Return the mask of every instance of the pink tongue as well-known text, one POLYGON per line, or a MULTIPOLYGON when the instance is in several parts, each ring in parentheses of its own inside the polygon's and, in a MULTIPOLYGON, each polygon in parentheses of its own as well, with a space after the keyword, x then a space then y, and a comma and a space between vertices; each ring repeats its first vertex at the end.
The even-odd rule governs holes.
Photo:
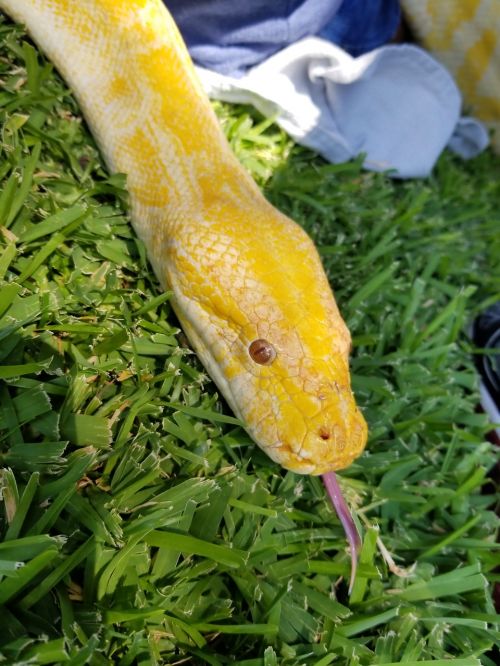
POLYGON ((336 476, 334 472, 330 472, 322 475, 322 479, 335 510, 343 526, 350 547, 351 555, 351 573, 349 587, 349 594, 351 593, 356 575, 358 556, 361 545, 361 541, 349 509, 341 492, 336 476))

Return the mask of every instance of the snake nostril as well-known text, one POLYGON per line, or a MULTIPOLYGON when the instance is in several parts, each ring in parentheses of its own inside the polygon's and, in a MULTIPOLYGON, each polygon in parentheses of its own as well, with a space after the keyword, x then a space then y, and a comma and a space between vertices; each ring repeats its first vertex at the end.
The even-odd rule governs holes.
POLYGON ((318 433, 320 438, 324 441, 328 441, 330 439, 331 435, 329 431, 325 428, 320 428, 318 433))

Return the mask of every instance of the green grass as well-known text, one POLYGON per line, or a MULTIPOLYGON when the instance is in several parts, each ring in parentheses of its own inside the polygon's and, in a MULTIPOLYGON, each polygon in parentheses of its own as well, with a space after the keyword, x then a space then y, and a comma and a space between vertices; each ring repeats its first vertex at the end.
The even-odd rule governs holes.
POLYGON ((276 205, 305 226, 317 244, 354 339, 353 386, 371 428, 367 452, 341 476, 342 485, 364 536, 359 574, 350 600, 345 589, 350 567, 343 532, 318 479, 295 476, 277 467, 258 450, 220 401, 214 387, 188 347, 171 312, 168 294, 162 294, 127 219, 124 178, 108 175, 72 99, 58 77, 15 28, 5 22, 0 25, 0 483, 2 502, 0 510, 0 654, 5 664, 145 664, 179 663, 255 666, 413 664, 494 666, 496 656, 488 652, 500 637, 491 595, 499 559, 494 482, 487 476, 498 455, 486 441, 487 419, 475 411, 479 396, 466 330, 475 314, 500 296, 500 160, 488 153, 466 164, 444 154, 430 179, 400 183, 361 170, 359 163, 330 166, 293 144, 279 129, 244 108, 216 107, 236 153, 276 205))

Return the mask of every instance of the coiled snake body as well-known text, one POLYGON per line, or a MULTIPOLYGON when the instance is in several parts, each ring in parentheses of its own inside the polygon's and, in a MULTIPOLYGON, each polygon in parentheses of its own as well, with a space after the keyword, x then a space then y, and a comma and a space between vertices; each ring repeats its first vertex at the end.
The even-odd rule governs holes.
POLYGON ((173 291, 173 306, 188 337, 198 355, 236 415, 244 422, 249 433, 271 458, 290 470, 303 474, 325 475, 325 481, 333 482, 331 471, 348 466, 364 449, 367 428, 351 393, 348 363, 350 336, 340 315, 314 245, 301 228, 270 205, 233 155, 199 82, 176 26, 160 0, 0 0, 0 8, 23 24, 75 92, 86 119, 111 170, 126 173, 133 225, 163 286, 173 291))

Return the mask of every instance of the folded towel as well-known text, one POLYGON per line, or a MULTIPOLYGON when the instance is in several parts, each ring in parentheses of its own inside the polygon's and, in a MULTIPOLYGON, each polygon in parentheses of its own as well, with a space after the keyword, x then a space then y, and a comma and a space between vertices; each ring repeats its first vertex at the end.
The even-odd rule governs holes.
POLYGON ((266 116, 274 116, 277 123, 299 143, 315 150, 330 162, 338 163, 365 153, 364 167, 371 170, 384 171, 397 178, 427 177, 442 151, 447 145, 464 157, 474 157, 488 145, 488 134, 482 124, 473 119, 460 119, 461 98, 457 87, 447 70, 420 48, 406 44, 385 46, 355 58, 328 41, 315 37, 309 37, 287 47, 251 69, 241 78, 231 78, 198 66, 198 72, 208 94, 213 98, 236 103, 250 103, 266 116))

